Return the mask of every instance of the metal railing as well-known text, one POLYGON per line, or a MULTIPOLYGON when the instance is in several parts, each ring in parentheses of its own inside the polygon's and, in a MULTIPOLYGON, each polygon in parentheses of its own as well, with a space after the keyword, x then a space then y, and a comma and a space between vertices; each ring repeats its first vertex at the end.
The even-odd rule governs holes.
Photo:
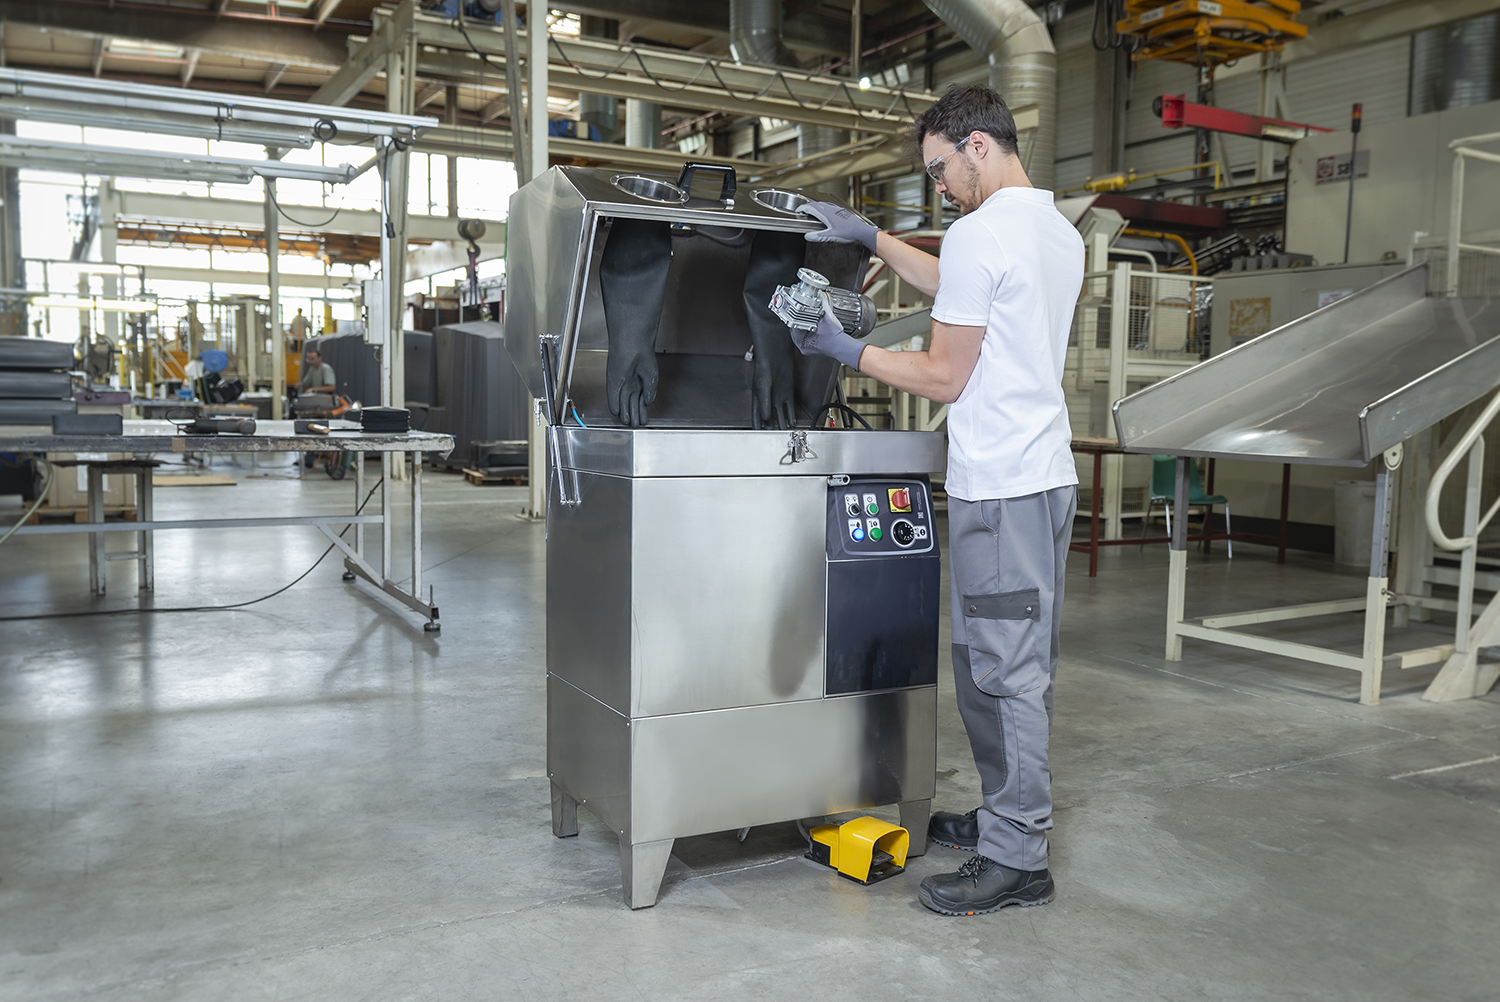
POLYGON ((1500 497, 1480 514, 1485 447, 1484 432, 1500 413, 1500 393, 1497 393, 1433 473, 1425 500, 1425 521, 1434 546, 1460 554, 1460 561, 1452 674, 1471 676, 1476 672, 1479 649, 1491 641, 1491 636, 1500 625, 1500 595, 1490 602, 1476 621, 1473 617, 1473 602, 1480 535, 1500 509, 1500 497), (1463 460, 1467 460, 1463 529, 1460 537, 1450 537, 1442 527, 1439 507, 1441 495, 1449 477, 1463 460))
POLYGON ((1466 160, 1473 160, 1500 165, 1500 154, 1474 148, 1480 145, 1500 143, 1500 132, 1454 139, 1448 146, 1455 156, 1453 176, 1447 261, 1449 265, 1447 272, 1446 295, 1453 298, 1459 295, 1461 269, 1457 266, 1462 252, 1496 256, 1500 256, 1500 247, 1464 242, 1462 238, 1463 204, 1466 160))

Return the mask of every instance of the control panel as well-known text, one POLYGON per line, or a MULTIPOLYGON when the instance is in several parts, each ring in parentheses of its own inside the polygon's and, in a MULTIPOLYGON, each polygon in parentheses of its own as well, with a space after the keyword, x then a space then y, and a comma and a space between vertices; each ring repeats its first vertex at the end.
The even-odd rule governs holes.
POLYGON ((827 613, 825 689, 826 696, 935 684, 937 677, 940 603, 943 587, 930 490, 925 478, 857 478, 827 487, 827 613))
POLYGON ((830 486, 830 557, 837 558, 927 553, 934 548, 934 533, 930 493, 927 483, 917 480, 853 480, 843 486, 830 486))

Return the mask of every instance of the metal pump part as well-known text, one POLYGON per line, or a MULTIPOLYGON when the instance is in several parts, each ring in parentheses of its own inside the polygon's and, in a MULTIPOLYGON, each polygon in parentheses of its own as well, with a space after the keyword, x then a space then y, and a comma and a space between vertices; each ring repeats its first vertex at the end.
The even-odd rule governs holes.
POLYGON ((824 313, 823 301, 826 296, 845 332, 856 338, 863 338, 869 335, 875 326, 876 314, 872 300, 858 293, 832 287, 826 277, 808 268, 798 270, 799 283, 796 287, 778 286, 769 305, 772 312, 790 327, 805 330, 815 330, 824 313))

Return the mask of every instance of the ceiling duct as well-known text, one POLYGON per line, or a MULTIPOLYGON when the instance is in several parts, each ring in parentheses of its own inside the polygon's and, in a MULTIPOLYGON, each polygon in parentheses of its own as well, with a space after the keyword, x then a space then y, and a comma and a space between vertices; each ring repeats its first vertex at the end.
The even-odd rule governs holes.
POLYGON ((925 0, 927 6, 954 30, 969 45, 986 57, 989 67, 989 83, 1013 110, 1031 106, 1037 109, 1038 125, 1029 143, 1023 136, 1019 149, 1030 179, 1037 187, 1054 188, 1056 145, 1056 53, 1048 28, 1025 0, 925 0))
MULTIPOLYGON (((783 14, 782 0, 730 0, 730 38, 731 52, 737 62, 745 62, 797 67, 799 62, 782 39, 783 14)), ((849 142, 849 131, 830 127, 804 124, 798 127, 798 158, 811 156, 844 146, 849 142)), ((846 187, 839 178, 831 182, 809 186, 822 190, 839 191, 846 187)))
POLYGON ((773 65, 796 66, 797 60, 782 40, 783 13, 781 0, 730 0, 730 51, 737 62, 773 65))

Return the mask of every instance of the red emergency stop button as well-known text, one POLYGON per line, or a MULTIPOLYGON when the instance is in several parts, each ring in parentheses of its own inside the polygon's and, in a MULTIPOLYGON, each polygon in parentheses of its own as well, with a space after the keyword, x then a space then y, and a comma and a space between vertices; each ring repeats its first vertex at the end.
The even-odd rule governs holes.
POLYGON ((910 489, 906 487, 888 488, 888 506, 891 513, 908 512, 912 511, 910 489))

